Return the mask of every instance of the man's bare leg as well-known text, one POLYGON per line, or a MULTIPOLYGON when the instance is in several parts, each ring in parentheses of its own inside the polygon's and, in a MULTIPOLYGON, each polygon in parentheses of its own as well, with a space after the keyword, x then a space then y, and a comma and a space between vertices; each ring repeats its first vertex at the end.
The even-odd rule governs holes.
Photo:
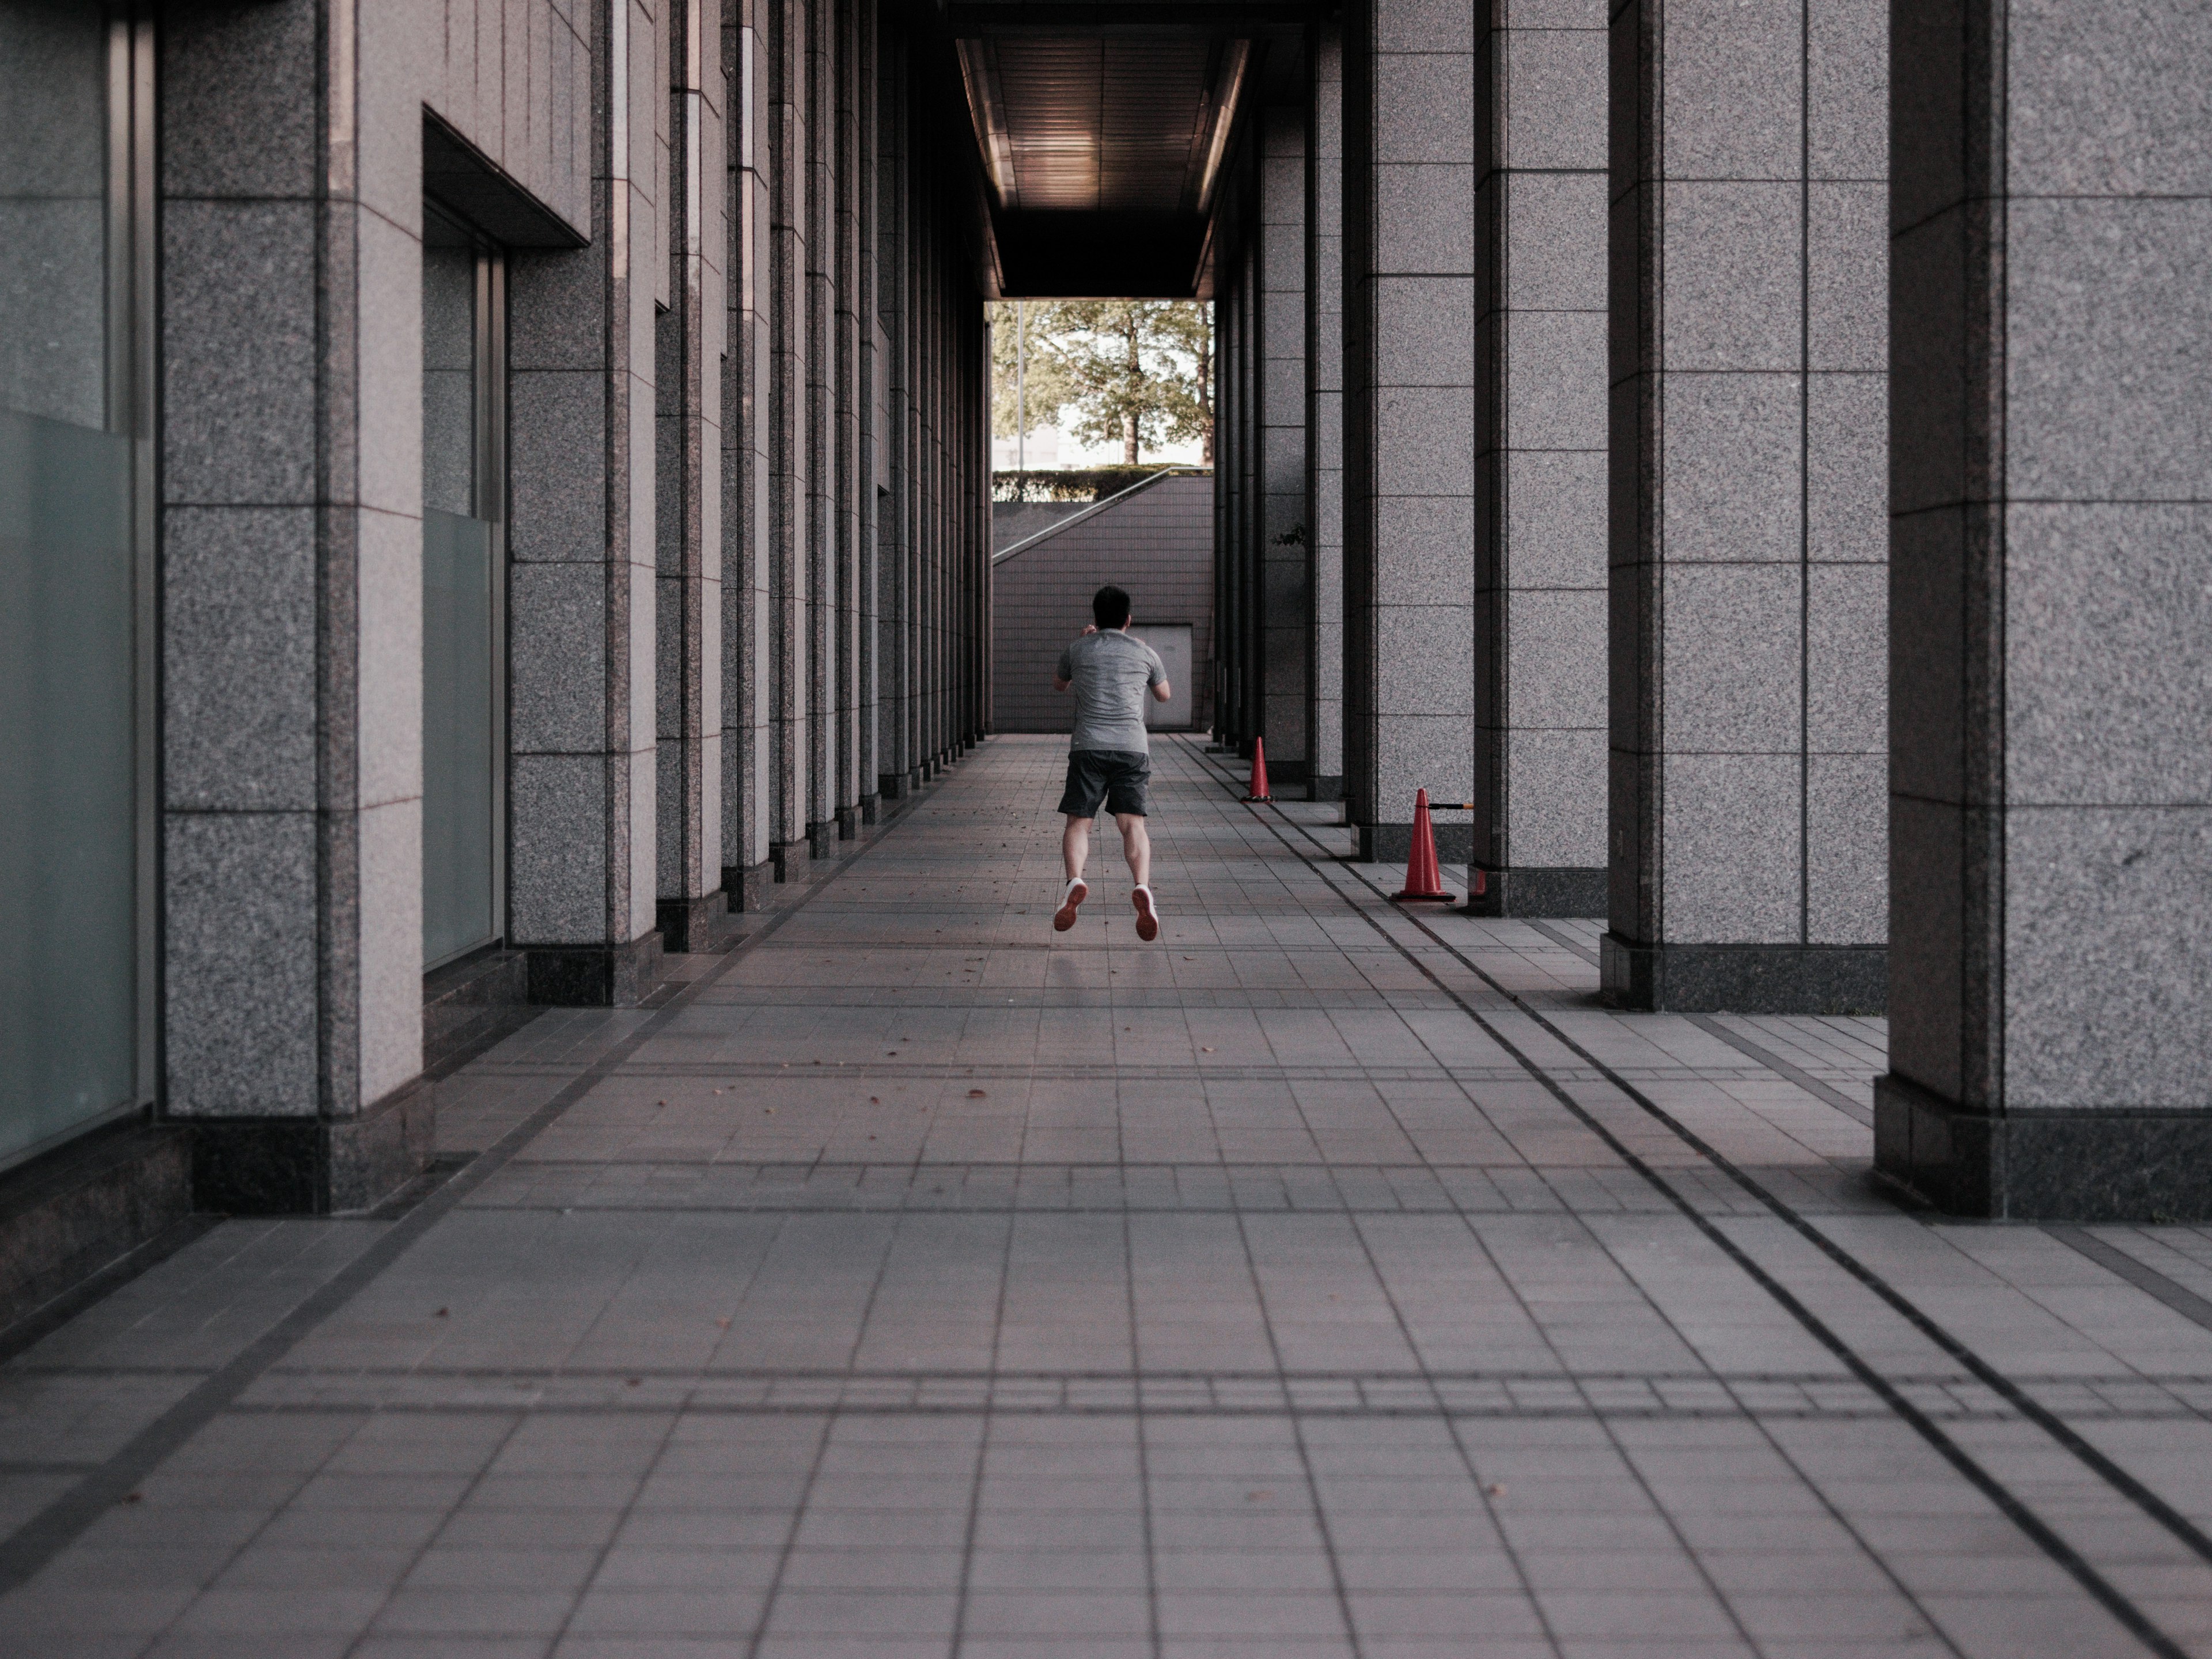
POLYGON ((1063 860, 1066 879, 1062 902, 1053 920, 1055 931, 1065 932, 1072 928, 1077 919, 1079 907, 1087 895, 1087 887, 1082 874, 1087 860, 1091 820, 1086 816, 1068 814, 1062 838, 1063 860))
POLYGON ((1115 821, 1122 839, 1124 854, 1135 885, 1149 888, 1150 862, 1151 858, 1146 818, 1141 814, 1121 813, 1115 815, 1115 821))
POLYGON ((1148 943, 1158 936, 1158 921, 1149 882, 1151 857, 1146 821, 1142 814, 1116 814, 1116 822, 1122 836, 1124 854, 1133 878, 1132 903, 1137 913, 1137 930, 1139 939, 1148 943))
POLYGON ((1062 842, 1065 878, 1071 881, 1082 878, 1086 865, 1092 821, 1090 817, 1069 813, 1066 817, 1062 842))

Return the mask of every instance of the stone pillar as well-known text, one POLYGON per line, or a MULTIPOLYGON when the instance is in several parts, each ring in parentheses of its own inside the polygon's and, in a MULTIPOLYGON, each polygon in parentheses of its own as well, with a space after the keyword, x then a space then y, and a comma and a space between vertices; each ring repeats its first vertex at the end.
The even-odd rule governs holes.
POLYGON ((1218 745, 1233 743, 1235 691, 1233 677, 1237 569, 1232 482, 1237 453, 1234 418, 1237 378, 1235 372, 1236 311, 1234 289, 1222 266, 1217 263, 1212 311, 1213 334, 1213 495, 1214 586, 1211 733, 1218 745))
POLYGON ((420 339, 420 153, 400 156, 397 179, 359 174, 351 68, 319 41, 313 5, 295 3, 173 20, 162 33, 161 532, 165 698, 162 763, 164 1111, 193 1125, 195 1200, 203 1210, 325 1212, 371 1205, 420 1168, 428 1102, 406 1087, 421 1068, 420 339), (303 112, 334 86, 344 90, 347 125, 330 132, 303 112), (373 300, 394 332, 379 339, 362 299, 373 300))
POLYGON ((860 582, 862 508, 860 356, 859 281, 860 183, 857 72, 860 0, 835 0, 834 125, 827 137, 833 180, 831 268, 834 302, 831 362, 835 586, 833 706, 836 738, 830 813, 838 838, 851 839, 858 830, 859 774, 860 582))
POLYGON ((1525 8, 1502 9, 1480 33, 1476 369, 1479 386, 1475 611, 1475 782, 1469 906, 1485 915, 1595 916, 1605 915, 1607 562, 1607 26, 1602 6, 1542 11, 1535 26, 1522 23, 1525 8))
POLYGON ((808 552, 812 536, 808 428, 809 250, 809 48, 810 0, 765 0, 769 20, 770 176, 772 262, 768 295, 772 355, 768 420, 771 475, 771 651, 775 672, 770 854, 779 882, 802 877, 807 864, 812 640, 809 620, 808 552))
POLYGON ((862 423, 857 487, 860 494, 859 622, 859 712, 855 762, 861 822, 873 825, 879 818, 882 744, 881 607, 887 407, 884 383, 886 352, 878 298, 884 201, 879 178, 882 61, 881 18, 876 0, 861 0, 856 39, 859 68, 856 142, 852 163, 857 179, 859 222, 855 301, 860 343, 859 387, 862 423))
POLYGON ((711 949, 729 906, 723 888, 723 623, 722 365, 726 332, 724 136, 725 78, 721 73, 721 0, 666 0, 670 70, 667 237, 671 304, 659 319, 659 351, 656 383, 659 468, 657 623, 659 662, 657 914, 665 949, 680 951, 711 949))
POLYGON ((1884 515, 1880 465, 1887 362, 1881 211, 1887 191, 1881 8, 1875 0, 1714 8, 1682 0, 1632 0, 1613 15, 1609 918, 1601 969, 1607 997, 1628 1007, 1763 1012, 1880 1012, 1885 1002, 1884 515))
POLYGON ((732 910, 757 910, 765 902, 774 871, 770 857, 775 698, 769 423, 773 356, 768 276, 772 266, 769 166, 772 149, 769 121, 768 33, 763 12, 777 0, 725 0, 723 48, 728 103, 729 336, 723 365, 725 520, 723 584, 724 650, 723 884, 732 910))
POLYGON ((925 777, 934 777, 944 763, 945 748, 943 556, 945 544, 942 494, 943 326, 940 297, 941 228, 936 220, 935 167, 939 155, 934 143, 924 150, 924 165, 920 180, 921 254, 917 296, 921 357, 917 386, 921 410, 920 494, 921 526, 921 760, 925 777))
MULTIPOLYGON (((342 42, 308 0, 165 15, 161 33, 161 452, 164 1115, 192 1127, 195 1202, 205 1211, 330 1212, 372 1206, 416 1174, 429 1150, 431 1097, 417 1087, 423 1038, 422 794, 422 217, 425 109, 474 147, 471 185, 516 272, 556 271, 561 289, 516 291, 513 345, 551 365, 559 334, 576 376, 532 407, 584 443, 567 492, 514 520, 513 538, 544 558, 557 520, 578 528, 568 553, 595 577, 533 611, 528 588, 514 601, 518 692, 526 693, 532 644, 580 607, 571 641, 593 649, 610 614, 605 540, 606 260, 520 254, 522 247, 577 247, 592 224, 592 45, 613 59, 604 13, 555 23, 531 70, 565 99, 566 122, 524 122, 523 64, 478 61, 473 26, 426 40, 402 11, 368 10, 342 42)), ((626 793, 614 812, 580 813, 599 902, 582 937, 605 944, 608 879, 606 830, 629 807, 626 793)), ((520 855, 542 825, 517 804, 517 906, 536 899, 520 855)))
POLYGON ((1271 783, 1301 793, 1310 775, 1311 593, 1310 584, 1305 283, 1307 259, 1306 108, 1301 105, 1266 108, 1260 128, 1258 276, 1260 292, 1261 382, 1258 460, 1261 490, 1259 543, 1263 708, 1260 727, 1267 738, 1271 783))
POLYGON ((913 735, 911 594, 914 533, 911 480, 914 463, 911 275, 912 246, 908 173, 905 34, 902 29, 886 18, 882 52, 879 143, 876 159, 881 208, 878 244, 878 306, 884 349, 884 441, 882 473, 889 493, 881 525, 881 577, 878 664, 882 682, 878 781, 883 797, 904 799, 915 782, 913 735))
POLYGON ((651 18, 635 5, 608 0, 592 62, 593 107, 626 112, 627 119, 593 130, 592 246, 580 254, 515 260, 511 276, 510 789, 509 944, 528 951, 532 1002, 632 1005, 653 988, 662 947, 656 919, 654 305, 669 269, 653 175, 669 81, 651 18))
POLYGON ((1239 169, 1238 253, 1234 269, 1237 327, 1237 465, 1231 481, 1237 566, 1237 653, 1231 663, 1236 679, 1237 740, 1240 753, 1249 756, 1253 739, 1263 731, 1266 637, 1262 567, 1264 507, 1261 301, 1256 228, 1257 182, 1256 146, 1247 149, 1252 159, 1239 169))
MULTIPOLYGON (((1346 21, 1346 737, 1347 795, 1363 859, 1395 863, 1407 857, 1416 788, 1441 801, 1469 799, 1474 785, 1473 619, 1474 521, 1475 8, 1376 0, 1348 9, 1346 21)), ((1466 862, 1471 844, 1465 820, 1454 815, 1437 823, 1437 852, 1446 862, 1466 862)))
POLYGON ((1239 746, 1246 735, 1241 699, 1243 653, 1248 647, 1240 624, 1245 605, 1241 483, 1243 462, 1241 420, 1243 382, 1241 265, 1233 260, 1221 260, 1216 265, 1214 308, 1216 360, 1215 424, 1215 503, 1216 584, 1214 664, 1217 682, 1212 730, 1218 744, 1239 746))
POLYGON ((2040 9, 1951 0, 1895 11, 1889 57, 1897 91, 1891 179, 1891 1066, 1875 1089, 1877 1169, 1956 1214, 2089 1221, 2201 1220, 2212 1213, 2212 763, 2204 715, 2212 649, 2212 327, 2201 273, 2212 232, 2212 166, 2202 137, 2203 67, 2212 51, 2212 20, 2197 7, 2040 9))
POLYGON ((808 674, 805 681, 810 739, 805 753, 805 831, 811 859, 830 857, 836 836, 840 732, 837 700, 839 549, 836 345, 838 331, 836 219, 837 67, 841 56, 838 0, 804 0, 810 11, 804 69, 808 115, 804 152, 806 319, 805 342, 805 398, 800 434, 807 453, 808 523, 804 550, 808 674))
POLYGON ((1339 799, 1344 787, 1343 690, 1344 652, 1343 568, 1344 544, 1343 307, 1343 46, 1341 27, 1334 22, 1317 25, 1310 38, 1312 70, 1311 110, 1308 159, 1306 329, 1308 462, 1308 583, 1310 629, 1308 730, 1310 734, 1309 797, 1321 801, 1339 799))

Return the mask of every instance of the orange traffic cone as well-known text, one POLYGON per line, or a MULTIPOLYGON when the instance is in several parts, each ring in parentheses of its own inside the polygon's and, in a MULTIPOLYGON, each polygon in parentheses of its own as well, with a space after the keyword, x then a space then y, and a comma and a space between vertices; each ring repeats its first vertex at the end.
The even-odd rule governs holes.
POLYGON ((1243 800, 1254 803, 1272 803, 1270 793, 1265 760, 1263 738, 1255 737, 1254 758, 1248 793, 1243 800))
POLYGON ((1408 865, 1404 889, 1393 896, 1395 902, 1448 902, 1450 896, 1443 889, 1426 792, 1424 788, 1418 790, 1408 865))

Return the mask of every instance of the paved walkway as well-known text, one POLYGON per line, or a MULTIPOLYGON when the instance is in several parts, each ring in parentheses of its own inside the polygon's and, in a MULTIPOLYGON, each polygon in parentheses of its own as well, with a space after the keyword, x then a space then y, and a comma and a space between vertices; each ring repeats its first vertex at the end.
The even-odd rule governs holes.
POLYGON ((1080 928, 1055 937, 1057 746, 998 738, 727 956, 681 959, 686 982, 657 1009, 551 1013, 441 1085, 448 1178, 399 1215, 354 1221, 222 1224, 0 1370, 0 1653, 12 1655, 793 1656, 2086 1656, 2212 1651, 2212 1241, 2197 1230, 1930 1225, 1867 1188, 1869 1079, 1882 1063, 1880 1021, 1616 1017, 1595 1006, 1594 925, 1491 923, 1381 902, 1399 874, 1344 863, 1332 808, 1247 809, 1194 743, 1158 745, 1158 944, 1136 942, 1109 830, 1080 928))

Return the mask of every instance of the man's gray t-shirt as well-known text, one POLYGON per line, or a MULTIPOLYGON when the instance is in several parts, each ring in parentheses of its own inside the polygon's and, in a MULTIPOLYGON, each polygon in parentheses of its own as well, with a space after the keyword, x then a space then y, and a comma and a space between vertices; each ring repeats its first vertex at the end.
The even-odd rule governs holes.
POLYGON ((1160 657, 1147 645, 1123 630, 1108 629, 1079 637, 1069 644, 1059 659, 1055 678, 1072 683, 1078 711, 1070 750, 1100 750, 1148 753, 1144 705, 1151 687, 1165 683, 1166 674, 1160 657))

